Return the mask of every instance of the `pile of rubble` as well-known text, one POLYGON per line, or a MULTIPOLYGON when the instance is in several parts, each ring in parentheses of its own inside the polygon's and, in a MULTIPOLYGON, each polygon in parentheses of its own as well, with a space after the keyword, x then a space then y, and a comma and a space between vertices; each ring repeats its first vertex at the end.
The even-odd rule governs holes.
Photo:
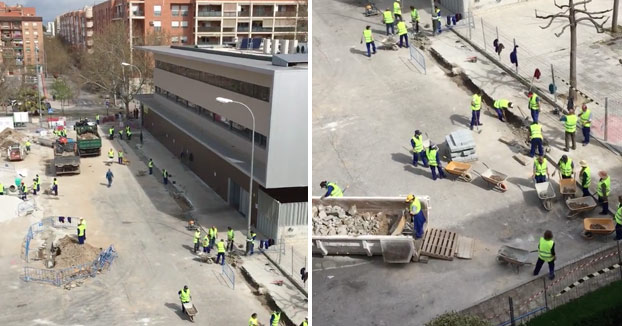
POLYGON ((10 146, 16 144, 20 144, 24 143, 27 137, 20 132, 9 128, 5 128, 0 134, 0 149, 4 151, 10 146))
POLYGON ((386 215, 381 212, 374 215, 368 212, 364 213, 357 212, 356 206, 353 206, 347 211, 338 206, 327 206, 320 205, 312 207, 313 234, 321 236, 343 235, 352 236, 365 235, 388 234, 388 224, 386 215))
POLYGON ((57 246, 60 250, 60 255, 56 256, 55 261, 56 263, 54 268, 61 269, 69 267, 93 262, 97 258, 101 251, 101 248, 94 247, 87 243, 80 245, 74 237, 68 235, 58 240, 57 246))

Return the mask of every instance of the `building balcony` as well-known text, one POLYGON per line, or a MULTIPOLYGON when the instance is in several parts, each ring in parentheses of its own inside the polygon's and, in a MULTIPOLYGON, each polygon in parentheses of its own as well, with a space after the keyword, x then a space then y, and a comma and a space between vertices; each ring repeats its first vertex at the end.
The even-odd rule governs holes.
POLYGON ((220 32, 221 28, 220 26, 207 26, 201 27, 197 27, 197 32, 201 33, 202 32, 220 32))
POLYGON ((276 17, 296 17, 296 12, 294 11, 277 11, 276 13, 276 17))
POLYGON ((86 28, 93 28, 93 24, 94 25, 92 21, 87 21, 86 24, 86 28))
POLYGON ((93 18, 93 12, 92 7, 90 7, 86 9, 85 14, 85 18, 89 19, 93 18))
POLYGON ((253 26, 252 28, 252 32, 266 32, 270 33, 272 32, 272 28, 259 27, 253 26))
POLYGON ((0 25, 0 30, 6 30, 11 29, 11 25, 7 24, 2 24, 4 25, 0 25))
POLYGON ((223 15, 225 17, 235 17, 237 16, 237 12, 224 12, 223 15))
POLYGON ((275 27, 274 30, 274 32, 293 32, 297 29, 294 27, 275 27))
POLYGON ((144 17, 144 11, 142 10, 136 10, 132 11, 132 18, 136 18, 143 19, 144 17))
POLYGON ((238 27, 237 30, 239 32, 249 32, 250 28, 248 27, 238 27))
POLYGON ((237 13, 237 16, 240 17, 250 17, 250 12, 248 11, 241 11, 237 13))
POLYGON ((197 14, 198 17, 222 17, 222 11, 201 11, 197 12, 197 14))
POLYGON ((253 17, 272 17, 274 16, 274 12, 273 11, 269 11, 258 10, 254 11, 253 12, 253 17))

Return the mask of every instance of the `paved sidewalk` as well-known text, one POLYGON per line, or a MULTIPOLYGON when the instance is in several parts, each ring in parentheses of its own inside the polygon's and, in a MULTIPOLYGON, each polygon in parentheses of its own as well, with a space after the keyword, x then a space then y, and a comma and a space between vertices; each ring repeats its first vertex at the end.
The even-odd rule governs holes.
MULTIPOLYGON (((148 171, 146 163, 150 157, 154 162, 154 176, 162 184, 161 169, 164 168, 172 175, 169 179, 169 183, 180 190, 191 203, 193 210, 186 214, 186 218, 193 218, 205 229, 215 225, 218 230, 218 238, 226 239, 227 226, 231 226, 235 231, 235 243, 241 253, 244 249, 247 220, 230 206, 216 193, 188 168, 180 162, 180 160, 161 144, 147 131, 143 130, 143 143, 141 147, 139 139, 140 129, 134 128, 135 137, 132 141, 131 149, 141 156, 141 162, 132 162, 132 165, 144 165, 138 169, 148 171)), ((290 283, 285 276, 281 275, 268 259, 259 252, 259 244, 255 243, 256 253, 250 257, 242 257, 242 266, 246 268, 255 282, 266 287, 277 278, 285 280, 287 285, 279 287, 269 288, 271 297, 275 298, 275 302, 284 313, 291 318, 297 326, 307 314, 308 309, 307 302, 301 299, 305 296, 290 283), (254 266, 258 265, 269 265, 278 272, 268 274, 261 272, 257 275, 254 273, 263 270, 254 266)), ((307 241, 295 247, 298 252, 306 252, 307 241)), ((120 142, 126 152, 131 147, 125 140, 120 142)), ((236 273, 236 279, 241 280, 239 273, 236 273)), ((186 225, 186 219, 179 222, 186 225)), ((258 232, 258 239, 264 238, 258 232)), ((191 236, 189 232, 189 244, 191 236)))
MULTIPOLYGON (((505 98, 514 103, 515 108, 510 110, 515 116, 521 116, 516 106, 520 106, 525 115, 529 115, 527 89, 520 83, 471 47, 456 35, 452 33, 446 33, 432 40, 432 49, 439 53, 445 60, 455 66, 460 67, 473 83, 483 90, 485 94, 494 99, 505 98), (465 62, 464 57, 478 55, 477 63, 465 62)), ((617 195, 622 193, 622 160, 620 156, 592 140, 589 146, 581 146, 582 137, 581 131, 577 129, 576 139, 578 148, 567 153, 563 151, 564 146, 564 127, 563 122, 559 121, 560 116, 552 114, 553 107, 542 101, 539 121, 543 126, 544 137, 551 143, 551 151, 548 156, 557 163, 562 154, 567 154, 575 163, 575 169, 579 169, 578 161, 586 160, 590 166, 592 174, 592 192, 595 192, 598 181, 598 171, 603 170, 607 171, 611 177, 612 193, 610 197, 610 206, 612 210, 617 203, 617 195)), ((491 119, 497 125, 501 125, 501 122, 494 118, 497 114, 488 105, 483 114, 487 116, 486 123, 491 124, 491 119)))

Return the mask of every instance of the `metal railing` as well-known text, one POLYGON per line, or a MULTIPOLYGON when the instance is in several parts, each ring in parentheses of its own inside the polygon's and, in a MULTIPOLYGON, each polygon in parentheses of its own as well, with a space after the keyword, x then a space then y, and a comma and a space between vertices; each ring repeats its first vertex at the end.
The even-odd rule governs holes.
POLYGON ((272 17, 274 16, 274 12, 272 11, 262 11, 256 10, 258 11, 253 11, 253 17, 272 17))
POLYGON ((200 32, 220 32, 221 28, 220 26, 215 26, 217 27, 211 26, 209 27, 197 27, 197 31, 200 32))
POLYGON ((255 27, 252 27, 252 31, 255 32, 272 32, 272 28, 257 27, 253 26, 255 27))
POLYGON ((203 12, 199 11, 198 13, 197 11, 197 16, 200 17, 220 17, 222 16, 222 12, 220 11, 209 11, 203 12))
POLYGON ((226 263, 222 265, 222 273, 229 282, 231 283, 233 291, 235 288, 235 272, 231 266, 227 263, 226 263))
POLYGON ((409 48, 410 52, 410 58, 413 62, 417 68, 417 69, 421 71, 422 73, 427 74, 425 58, 424 54, 418 49, 414 46, 411 45, 409 48))
POLYGON ((296 15, 296 11, 277 11, 276 13, 276 17, 295 17, 296 15))

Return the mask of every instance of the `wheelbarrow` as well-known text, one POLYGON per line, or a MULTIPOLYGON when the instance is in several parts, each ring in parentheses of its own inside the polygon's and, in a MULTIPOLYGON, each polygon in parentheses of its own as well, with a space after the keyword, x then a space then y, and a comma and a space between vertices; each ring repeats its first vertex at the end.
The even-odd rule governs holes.
POLYGON ((531 263, 527 261, 531 252, 535 252, 538 250, 529 251, 524 249, 503 245, 498 251, 496 258, 499 263, 509 264, 516 269, 516 273, 519 273, 520 266, 526 265, 531 263))
POLYGON ((198 311, 192 302, 188 302, 186 303, 182 303, 186 314, 190 320, 190 321, 194 322, 194 316, 198 314, 198 311))
POLYGON ((575 217, 584 212, 590 211, 594 209, 597 205, 596 201, 593 197, 589 196, 573 198, 566 200, 566 204, 570 211, 567 217, 570 219, 575 217))
POLYGON ((551 183, 547 181, 546 182, 536 183, 534 179, 535 186, 535 190, 539 198, 542 202, 544 208, 549 212, 552 208, 552 201, 556 195, 553 187, 551 183))
POLYGON ((481 176, 483 180, 487 182, 493 189, 502 192, 506 192, 508 188, 507 187, 504 182, 508 177, 508 176, 498 171, 494 170, 490 168, 484 163, 484 165, 489 168, 481 174, 477 170, 472 170, 477 174, 481 176))
POLYGON ((574 198, 574 197, 576 193, 576 180, 573 178, 566 179, 560 178, 559 180, 560 192, 565 200, 570 198, 574 198))
POLYGON ((381 40, 381 47, 387 50, 393 50, 397 51, 399 49, 398 42, 393 36, 387 36, 381 40))
POLYGON ((611 218, 603 217, 605 218, 585 218, 583 222, 584 228, 582 235, 585 239, 589 240, 593 239, 595 235, 608 235, 612 234, 615 230, 615 221, 611 218))
POLYGON ((470 173, 471 168, 471 164, 467 163, 460 162, 454 161, 450 161, 445 168, 445 171, 449 174, 456 175, 457 179, 466 182, 472 182, 473 178, 470 173))

